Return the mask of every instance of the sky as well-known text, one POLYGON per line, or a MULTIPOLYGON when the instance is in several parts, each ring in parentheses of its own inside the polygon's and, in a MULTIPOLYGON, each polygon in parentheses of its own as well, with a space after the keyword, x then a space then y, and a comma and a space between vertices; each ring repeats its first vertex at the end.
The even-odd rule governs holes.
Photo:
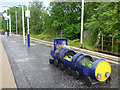
MULTIPOLYGON (((27 1, 31 2, 34 1, 38 1, 38 0, 0 0, 0 13, 9 8, 7 7, 7 8, 3 6, 8 6, 9 6, 9 7, 21 5, 26 5, 27 1)), ((50 0, 40 0, 39 1, 43 1, 43 5, 47 7, 49 6, 50 0)))
MULTIPOLYGON (((77 1, 75 2, 80 1, 82 0, 1 0, 0 1, 0 13, 4 11, 5 9, 6 11, 6 7, 2 7, 5 6, 11 6, 9 7, 20 5, 26 5, 26 2, 29 1, 29 2, 36 1, 42 1, 44 6, 48 7, 50 2, 51 1, 56 1, 56 2, 60 1, 64 2, 62 1, 75 1, 73 2, 77 1)), ((91 1, 91 2, 95 1, 93 2, 100 1, 104 2, 107 1, 114 1, 112 2, 116 1, 120 1, 120 0, 84 0, 88 2, 91 1)))

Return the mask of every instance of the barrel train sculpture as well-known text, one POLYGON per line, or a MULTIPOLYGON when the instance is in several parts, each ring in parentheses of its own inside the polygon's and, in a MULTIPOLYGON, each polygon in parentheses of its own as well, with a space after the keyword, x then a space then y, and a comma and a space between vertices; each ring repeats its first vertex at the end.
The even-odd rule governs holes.
POLYGON ((72 50, 71 51, 67 45, 68 40, 66 39, 54 39, 54 46, 51 51, 51 55, 53 58, 54 59, 49 59, 49 63, 52 64, 54 63, 55 66, 60 68, 62 70, 66 69, 66 72, 70 75, 74 74, 73 75, 75 79, 79 79, 82 75, 83 76, 85 77, 85 81, 86 85, 90 87, 91 85, 101 83, 106 82, 106 83, 111 81, 111 76, 110 78, 111 72, 111 66, 109 62, 104 60, 105 59, 98 59, 94 61, 92 57, 88 55, 85 55, 81 53, 77 53, 72 50))

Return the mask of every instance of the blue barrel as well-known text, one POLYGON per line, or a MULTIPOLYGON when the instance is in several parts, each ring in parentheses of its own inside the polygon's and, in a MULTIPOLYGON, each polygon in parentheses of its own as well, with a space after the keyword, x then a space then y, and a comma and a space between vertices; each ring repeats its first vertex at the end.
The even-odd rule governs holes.
POLYGON ((84 56, 80 56, 77 61, 76 66, 79 72, 88 77, 90 77, 96 80, 101 82, 107 80, 111 73, 111 67, 109 63, 109 62, 106 61, 102 59, 99 59, 95 61, 94 62, 91 68, 85 66, 80 63, 85 62, 89 61, 87 60, 93 61, 92 57, 88 55, 82 55, 84 56), (85 59, 86 57, 87 59, 88 60, 85 59))
POLYGON ((80 54, 75 54, 77 53, 72 50, 67 50, 63 53, 62 57, 62 61, 65 65, 69 67, 74 68, 74 62, 77 57, 78 56, 82 54, 78 53, 80 54), (71 59, 69 61, 69 59, 71 55, 71 59), (68 57, 68 59, 66 58, 64 57, 68 57))
POLYGON ((91 56, 87 55, 83 55, 79 57, 76 64, 76 68, 77 68, 79 72, 86 76, 91 76, 93 72, 93 70, 92 69, 81 64, 81 63, 85 62, 85 63, 89 61, 93 61, 93 58, 91 56))
POLYGON ((111 66, 109 62, 103 59, 100 59, 96 60, 93 64, 93 65, 91 69, 93 70, 93 75, 92 75, 96 80, 101 82, 106 80, 110 77, 111 73, 111 66))
POLYGON ((79 57, 83 55, 82 53, 76 53, 73 57, 71 63, 72 61, 71 66, 73 69, 76 69, 76 64, 79 57))
POLYGON ((62 54, 64 50, 65 52, 66 48, 61 48, 61 49, 58 54, 55 55, 55 50, 57 49, 56 46, 59 45, 63 44, 64 40, 66 43, 65 43, 67 46, 67 41, 69 40, 66 39, 54 39, 54 46, 51 51, 51 56, 55 59, 59 59, 60 61, 61 56, 61 52, 62 54))
POLYGON ((62 62, 62 56, 64 52, 68 50, 67 48, 63 48, 58 52, 60 53, 56 54, 55 58, 60 62, 62 62))
POLYGON ((65 48, 61 48, 61 49, 58 54, 54 54, 55 52, 53 47, 51 51, 51 56, 55 59, 59 60, 61 63, 62 58, 62 54, 67 50, 69 49, 65 48))
POLYGON ((54 52, 56 50, 56 46, 59 44, 63 44, 64 40, 66 43, 67 46, 68 44, 68 40, 66 39, 54 39, 54 52))

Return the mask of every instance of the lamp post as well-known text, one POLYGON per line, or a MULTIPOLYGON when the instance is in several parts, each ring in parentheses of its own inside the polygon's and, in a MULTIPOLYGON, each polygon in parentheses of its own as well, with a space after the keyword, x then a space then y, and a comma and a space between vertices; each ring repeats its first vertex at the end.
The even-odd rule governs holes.
POLYGON ((28 1, 26 7, 27 5, 27 9, 25 13, 26 14, 27 22, 28 32, 27 37, 28 43, 28 47, 30 47, 30 40, 29 27, 29 22, 30 14, 30 10, 28 9, 29 5, 29 3, 28 1))
POLYGON ((84 0, 82 0, 82 7, 81 20, 81 41, 80 48, 82 48, 83 44, 83 24, 84 12, 84 0))
MULTIPOLYGON (((23 33, 23 42, 25 46, 25 32, 24 19, 24 7, 22 6, 22 21, 23 33)), ((15 11, 16 19, 16 34, 18 34, 17 25, 17 10, 15 11)), ((21 6, 16 6, 16 8, 21 7, 21 6)))
POLYGON ((22 5, 22 18, 23 30, 23 42, 25 46, 25 32, 24 19, 24 7, 22 5))
POLYGON ((15 11, 16 19, 16 35, 17 33, 17 11, 15 11))
MULTIPOLYGON (((25 46, 25 31, 24 18, 24 7, 22 6, 22 21, 23 33, 23 42, 25 46)), ((16 35, 18 33, 17 28, 17 11, 15 11, 16 19, 16 35)), ((21 6, 16 6, 16 8, 21 7, 21 6)))
MULTIPOLYGON (((9 32, 8 25, 8 17, 7 19, 7 36, 9 36, 9 32)), ((6 10, 6 15, 7 13, 7 8, 6 10)))
POLYGON ((10 35, 11 37, 11 15, 9 13, 9 25, 10 35))

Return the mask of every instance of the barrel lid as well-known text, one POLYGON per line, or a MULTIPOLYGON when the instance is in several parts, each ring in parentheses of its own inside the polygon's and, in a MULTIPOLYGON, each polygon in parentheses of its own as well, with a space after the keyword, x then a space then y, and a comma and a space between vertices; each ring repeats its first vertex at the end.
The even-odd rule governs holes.
POLYGON ((108 71, 111 75, 111 66, 109 62, 104 60, 100 60, 100 62, 98 62, 98 63, 95 70, 95 76, 98 81, 105 81, 105 80, 109 78, 107 77, 106 74, 108 71), (97 74, 101 74, 101 78, 96 77, 99 75, 97 74))

